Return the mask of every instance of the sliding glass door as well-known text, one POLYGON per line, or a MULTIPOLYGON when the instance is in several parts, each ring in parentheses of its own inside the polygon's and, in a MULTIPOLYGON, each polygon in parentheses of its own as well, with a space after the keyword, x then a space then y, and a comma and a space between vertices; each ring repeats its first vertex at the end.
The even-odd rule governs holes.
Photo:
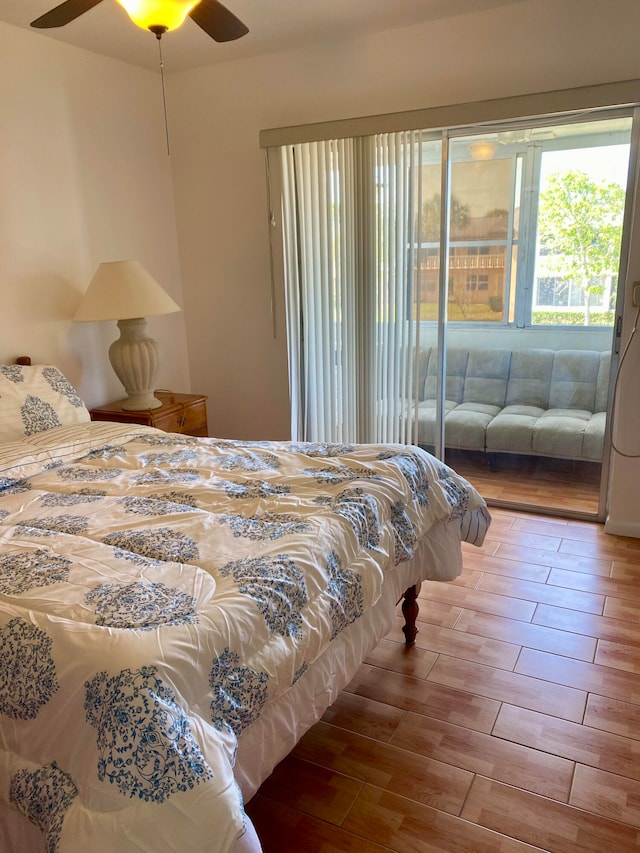
POLYGON ((492 503, 518 504, 556 512, 598 515, 602 479, 606 476, 606 431, 617 294, 629 162, 632 116, 611 114, 592 120, 531 124, 452 137, 449 146, 450 164, 446 364, 453 399, 445 398, 444 459, 473 478, 492 503))
POLYGON ((282 177, 283 249, 294 438, 326 442, 376 441, 414 443, 425 447, 474 481, 491 504, 512 505, 556 513, 602 518, 608 456, 607 426, 620 332, 619 281, 623 281, 629 234, 629 194, 637 155, 631 152, 634 111, 628 107, 490 125, 383 133, 284 146, 278 152, 282 177))

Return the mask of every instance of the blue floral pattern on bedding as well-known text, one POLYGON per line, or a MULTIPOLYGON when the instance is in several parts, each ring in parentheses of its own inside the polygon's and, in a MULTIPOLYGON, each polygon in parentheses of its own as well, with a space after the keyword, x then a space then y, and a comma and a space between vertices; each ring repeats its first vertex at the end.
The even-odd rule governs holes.
POLYGON ((213 699, 210 706, 212 723, 218 729, 229 729, 239 736, 241 732, 258 718, 266 700, 268 684, 268 675, 263 672, 257 672, 246 666, 241 666, 238 653, 226 648, 220 656, 215 659, 210 673, 209 684, 213 691, 213 699))
POLYGON ((29 491, 31 488, 30 484, 23 480, 5 477, 0 479, 0 493, 5 495, 10 494, 17 494, 29 491))
POLYGON ((84 516, 75 516, 68 514, 48 517, 25 519, 18 522, 19 527, 45 534, 56 532, 65 533, 72 535, 81 535, 87 530, 89 523, 88 517, 84 516))
POLYGON ((174 504, 188 507, 192 509, 197 507, 198 503, 196 497, 192 494, 183 491, 173 490, 171 491, 154 494, 153 498, 159 501, 164 501, 169 504, 174 504))
POLYGON ((220 485, 229 497, 240 499, 259 498, 267 498, 282 495, 290 494, 291 490, 290 486, 282 484, 274 484, 264 481, 247 482, 231 481, 221 481, 220 485))
POLYGON ((130 629, 137 628, 145 630, 183 624, 196 621, 195 599, 178 589, 168 587, 161 583, 152 583, 144 581, 135 581, 128 584, 101 584, 85 595, 85 602, 94 609, 97 615, 96 624, 121 629, 130 629))
POLYGON ((69 567, 72 561, 65 557, 39 548, 34 550, 0 555, 0 592, 9 595, 17 595, 34 589, 65 582, 69 575, 69 567))
POLYGON ((55 494, 49 493, 39 496, 38 500, 43 506, 50 507, 73 506, 82 503, 88 503, 101 501, 107 493, 103 490, 84 488, 71 493, 55 494))
POLYGON ((124 796, 162 803, 176 793, 190 789, 214 776, 192 734, 185 715, 176 702, 174 694, 159 677, 155 666, 146 666, 134 671, 126 669, 111 678, 106 671, 98 673, 92 680, 85 683, 86 695, 85 703, 86 719, 97 731, 98 764, 97 776, 100 781, 106 780, 115 785, 124 796))
POLYGON ((122 472, 117 468, 98 468, 86 466, 74 466, 72 467, 57 469, 57 475, 61 480, 75 482, 112 480, 118 478, 122 472))
POLYGON ((134 482, 141 485, 170 484, 195 484, 201 479, 197 469, 191 468, 182 468, 180 469, 172 469, 164 471, 159 469, 135 475, 134 482))
POLYGON ((84 407, 84 403, 73 386, 57 368, 50 366, 45 366, 42 370, 42 375, 53 391, 56 391, 66 398, 71 405, 76 408, 80 408, 84 407))
POLYGON ((398 501, 391 506, 391 524, 393 529, 394 541, 394 566, 413 557, 417 546, 417 535, 415 526, 410 517, 406 505, 402 502, 398 501))
POLYGON ((352 453, 354 449, 354 445, 348 444, 326 443, 308 442, 310 443, 292 443, 290 447, 292 451, 314 458, 320 458, 344 456, 352 453))
POLYGON ((167 514, 179 512, 191 512, 192 506, 159 497, 124 497, 117 502, 129 513, 153 517, 157 517, 163 514, 167 514))
POLYGON ((0 628, 0 715, 4 714, 14 719, 27 720, 35 719, 41 708, 49 702, 52 696, 59 688, 54 661, 52 655, 52 641, 46 633, 23 619, 15 618, 0 628))
POLYGON ((46 853, 56 853, 60 834, 66 812, 79 793, 70 775, 59 768, 55 761, 34 771, 23 769, 17 772, 11 780, 9 792, 9 801, 36 826, 41 830, 44 836, 46 853))
POLYGON ((280 463, 274 454, 265 452, 253 452, 247 451, 243 453, 230 454, 223 457, 219 463, 219 467, 223 470, 228 471, 241 471, 254 472, 266 470, 274 470, 278 468, 280 463))
POLYGON ((279 554, 272 557, 259 557, 230 562, 220 568, 220 573, 224 576, 231 575, 238 585, 239 591, 254 600, 270 631, 281 636, 300 636, 302 623, 301 611, 308 601, 306 586, 303 573, 287 555, 279 554))
POLYGON ((109 460, 119 457, 122 457, 126 452, 124 447, 112 446, 106 446, 104 447, 97 448, 89 452, 85 458, 88 460, 94 460, 98 459, 109 460))
POLYGON ((410 488, 415 499, 420 506, 427 507, 429 503, 429 491, 431 487, 431 481, 428 469, 422 456, 416 452, 402 451, 385 451, 378 456, 382 460, 388 459, 399 468, 410 488))
POLYGON ((330 611, 332 626, 332 639, 347 626, 361 616, 364 611, 364 598, 360 576, 356 572, 343 568, 340 557, 337 553, 330 553, 327 563, 327 569, 330 579, 327 590, 330 601, 330 611))
POLYGON ((102 539, 106 544, 127 552, 156 561, 163 561, 172 560, 180 562, 186 562, 197 557, 198 551, 197 544, 194 539, 169 527, 160 527, 155 529, 143 530, 121 530, 107 535, 102 539))
POLYGON ((265 512, 260 515, 248 517, 235 514, 225 514, 220 517, 221 523, 227 524, 232 530, 234 537, 243 537, 255 541, 268 539, 273 541, 285 536, 308 532, 310 528, 309 524, 292 514, 265 512))
POLYGON ((24 383, 24 378, 22 367, 19 365, 0 365, 0 373, 10 381, 16 383, 24 383))
POLYGON ((357 537, 359 544, 365 547, 374 549, 378 548, 380 540, 380 522, 376 500, 361 487, 344 490, 334 497, 318 496, 317 503, 329 505, 333 511, 347 520, 352 527, 357 537))
POLYGON ((183 448, 166 452, 150 453, 144 454, 140 456, 140 460, 145 466, 178 465, 182 465, 188 463, 193 463, 198 458, 195 450, 191 448, 183 448))
POLYGON ((344 465, 340 465, 333 467, 311 468, 304 469, 302 473, 315 479, 318 484, 340 484, 356 480, 365 480, 378 479, 379 475, 367 468, 354 468, 344 465))
POLYGON ((57 415, 55 410, 51 404, 33 395, 27 395, 23 404, 20 409, 24 430, 26 436, 33 435, 52 428, 60 426, 61 422, 57 415))
POLYGON ((468 490, 452 477, 450 471, 446 466, 442 466, 440 470, 440 481, 443 486, 447 499, 451 507, 450 519, 460 518, 469 510, 469 494, 468 490))

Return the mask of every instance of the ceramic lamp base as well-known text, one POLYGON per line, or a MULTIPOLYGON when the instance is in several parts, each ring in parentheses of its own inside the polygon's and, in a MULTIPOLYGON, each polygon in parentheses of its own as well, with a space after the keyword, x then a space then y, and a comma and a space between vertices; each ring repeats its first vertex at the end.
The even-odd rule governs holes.
POLYGON ((128 399, 121 405, 124 410, 137 411, 159 408, 162 404, 153 394, 159 363, 158 343, 146 335, 147 322, 145 318, 132 318, 134 319, 119 320, 117 324, 120 331, 120 338, 112 343, 109 350, 109 358, 114 371, 128 394, 128 399))

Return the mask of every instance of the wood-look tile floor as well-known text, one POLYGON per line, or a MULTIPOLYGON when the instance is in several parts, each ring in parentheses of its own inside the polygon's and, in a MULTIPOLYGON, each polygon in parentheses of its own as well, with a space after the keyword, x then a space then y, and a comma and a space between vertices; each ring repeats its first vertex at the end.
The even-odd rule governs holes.
POLYGON ((378 645, 334 704, 265 782, 247 808, 267 853, 523 853, 529 851, 620 853, 640 848, 640 541, 606 535, 601 525, 492 509, 492 526, 481 550, 464 544, 464 571, 454 583, 423 583, 416 646, 404 647, 400 616, 390 634, 378 645))

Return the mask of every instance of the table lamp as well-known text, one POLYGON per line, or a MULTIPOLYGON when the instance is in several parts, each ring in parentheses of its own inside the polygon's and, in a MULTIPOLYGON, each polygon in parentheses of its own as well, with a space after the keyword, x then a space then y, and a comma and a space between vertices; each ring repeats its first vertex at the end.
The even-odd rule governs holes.
POLYGON ((109 358, 114 371, 126 390, 128 397, 122 404, 123 409, 135 411, 154 409, 162 405, 160 400, 153 395, 159 363, 158 343, 146 335, 147 317, 176 312, 182 310, 142 266, 139 262, 127 260, 104 262, 99 265, 73 319, 77 322, 116 320, 121 336, 112 343, 109 349, 109 358))

